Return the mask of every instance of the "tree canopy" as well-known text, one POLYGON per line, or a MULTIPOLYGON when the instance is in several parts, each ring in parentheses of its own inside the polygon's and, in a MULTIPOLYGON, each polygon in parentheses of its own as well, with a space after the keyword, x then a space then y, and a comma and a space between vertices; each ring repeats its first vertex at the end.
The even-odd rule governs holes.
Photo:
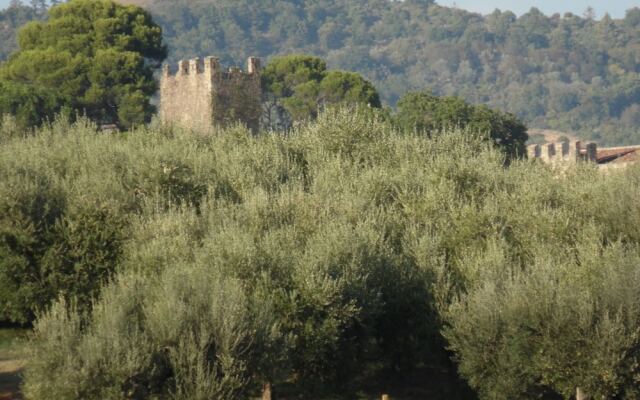
MULTIPOLYGON (((640 50, 640 8, 630 8, 623 19, 613 19, 606 15, 577 15, 569 13, 546 16, 535 8, 520 16, 508 11, 497 11, 485 16, 463 10, 439 6, 431 1, 345 0, 274 0, 257 2, 253 0, 121 0, 146 7, 164 31, 171 62, 200 55, 216 55, 226 64, 239 64, 251 54, 267 60, 277 55, 296 53, 310 54, 325 59, 329 68, 358 72, 376 87, 384 103, 393 107, 406 92, 428 89, 441 96, 457 96, 473 104, 481 104, 515 114, 531 127, 563 130, 603 144, 632 144, 640 142, 640 129, 634 118, 640 98, 640 66, 637 55, 640 50)), ((0 59, 4 59, 16 48, 15 31, 26 20, 43 18, 35 8, 15 0, 9 8, 0 12, 0 59)))
POLYGON ((587 18, 572 14, 546 16, 535 8, 520 16, 508 11, 498 11, 485 16, 463 10, 438 6, 431 1, 345 0, 273 0, 269 1, 239 0, 127 0, 133 3, 145 5, 164 28, 172 62, 197 55, 216 55, 226 64, 238 64, 250 54, 268 59, 281 54, 302 53, 322 57, 330 68, 357 72, 373 84, 386 104, 393 106, 408 91, 431 89, 436 95, 460 97, 473 104, 482 104, 515 114, 532 127, 565 130, 604 144, 640 143, 640 128, 622 115, 631 115, 633 105, 640 101, 640 65, 636 56, 640 50, 640 8, 630 9, 624 19, 587 18))
POLYGON ((33 135, 16 134, 10 119, 0 124, 0 319, 30 322, 37 312, 22 393, 30 400, 71 399, 241 400, 254 398, 266 382, 289 399, 374 399, 384 392, 416 399, 571 399, 578 386, 594 399, 640 399, 640 290, 640 167, 603 174, 591 163, 561 171, 544 163, 517 160, 505 169, 504 156, 477 136, 456 130, 432 136, 404 134, 368 111, 330 108, 292 132, 256 135, 239 127, 222 128, 216 135, 200 136, 167 129, 134 128, 135 135, 99 135, 81 119, 73 125, 60 121, 36 130, 33 135))
POLYGON ((0 80, 0 113, 13 115, 16 119, 16 122, 22 127, 39 125, 47 119, 47 116, 51 116, 62 111, 61 106, 62 99, 55 90, 13 82, 0 80))
POLYGON ((10 54, 17 49, 17 31, 21 26, 30 21, 42 19, 46 16, 46 9, 42 10, 32 6, 28 6, 18 1, 12 1, 7 9, 0 11, 0 60, 4 60, 8 58, 10 54))
POLYGON ((359 74, 352 72, 332 70, 327 70, 326 62, 320 58, 308 55, 289 55, 274 57, 266 67, 262 76, 266 107, 265 120, 267 127, 274 127, 280 124, 286 128, 293 122, 311 119, 315 118, 321 108, 330 105, 365 105, 378 108, 382 105, 379 96, 374 86, 359 74))
MULTIPOLYGON (((19 88, 11 93, 23 93, 29 98, 43 98, 36 102, 26 102, 24 106, 0 108, 0 112, 11 112, 24 115, 23 121, 31 123, 48 116, 64 107, 86 115, 100 123, 115 123, 124 127, 148 121, 154 110, 148 100, 158 87, 153 77, 153 71, 167 55, 167 49, 162 43, 162 29, 154 23, 149 13, 136 6, 123 6, 108 0, 74 0, 51 8, 46 21, 30 22, 21 29, 18 36, 19 48, 0 69, 0 80, 6 85, 19 88), (46 104, 48 107, 31 107, 31 104, 46 104)), ((0 105, 11 103, 5 98, 10 94, 4 91, 0 96, 0 105)))
POLYGON ((414 129, 427 132, 440 131, 457 127, 468 130, 486 134, 511 157, 522 156, 525 151, 525 144, 528 138, 526 126, 514 115, 491 109, 483 105, 473 105, 466 103, 463 99, 455 97, 438 97, 432 94, 424 92, 410 92, 398 101, 398 111, 395 118, 399 126, 407 130, 414 129))

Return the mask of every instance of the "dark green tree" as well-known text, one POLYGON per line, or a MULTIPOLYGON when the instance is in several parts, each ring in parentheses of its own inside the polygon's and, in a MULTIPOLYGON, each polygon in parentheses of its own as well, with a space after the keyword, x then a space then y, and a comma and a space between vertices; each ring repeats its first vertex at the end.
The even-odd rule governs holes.
POLYGON ((33 319, 37 311, 42 310, 61 295, 70 300, 73 295, 82 307, 88 306, 97 294, 102 283, 112 275, 121 256, 125 222, 112 204, 101 204, 85 198, 71 204, 65 198, 65 193, 51 184, 43 176, 35 177, 22 173, 21 182, 10 181, 2 188, 0 204, 0 321, 27 323, 33 319), (9 199, 8 191, 12 192, 15 198, 9 199))
MULTIPOLYGON (((547 16, 535 8, 520 16, 506 10, 498 10, 486 16, 455 8, 442 7, 429 0, 396 1, 376 0, 277 0, 257 2, 253 0, 175 0, 170 1, 142 1, 157 21, 162 23, 164 38, 171 49, 171 62, 196 56, 217 55, 224 64, 237 64, 250 55, 268 59, 284 54, 307 53, 321 58, 334 68, 358 73, 370 80, 379 92, 383 102, 393 107, 406 92, 418 88, 431 88, 436 95, 454 95, 474 104, 486 104, 493 108, 513 113, 532 127, 560 130, 607 145, 637 144, 640 140, 640 127, 628 125, 621 120, 622 112, 637 102, 624 95, 628 82, 639 77, 638 59, 640 8, 629 8, 624 18, 603 17, 603 21, 589 19, 573 14, 547 16), (557 88, 574 94, 568 103, 576 106, 557 108, 557 88)), ((0 61, 17 49, 16 30, 27 21, 44 17, 38 0, 15 0, 9 8, 0 12, 0 61)), ((308 100, 292 99, 292 107, 302 114, 309 113, 308 100)), ((312 96, 319 87, 311 84, 303 89, 312 96)), ((283 104, 271 102, 272 115, 276 115, 275 109, 283 104)), ((127 115, 137 114, 136 107, 128 107, 127 115)))
POLYGON ((342 104, 355 105, 367 105, 378 108, 381 106, 380 98, 374 86, 357 73, 342 71, 328 71, 326 64, 323 60, 317 57, 305 55, 292 55, 273 58, 263 72, 263 86, 265 109, 265 124, 270 127, 275 127, 279 126, 287 128, 295 121, 301 121, 315 118, 319 110, 325 106, 342 104))
POLYGON ((334 104, 338 103, 357 104, 363 103, 376 108, 381 107, 380 99, 375 87, 358 73, 342 71, 329 71, 319 85, 319 96, 321 104, 334 104))
POLYGON ((18 1, 12 1, 6 9, 0 11, 0 61, 7 59, 9 55, 17 49, 17 42, 16 38, 18 28, 28 22, 33 20, 37 20, 46 15, 46 11, 43 15, 33 8, 18 1))
POLYGON ((62 99, 54 90, 33 85, 15 82, 5 81, 0 81, 0 113, 6 113, 15 116, 19 126, 35 126, 45 122, 47 116, 51 116, 60 112, 62 99))
POLYGON ((398 111, 396 115, 396 122, 402 129, 424 131, 428 133, 449 128, 459 128, 488 135, 510 158, 522 156, 525 152, 525 144, 528 138, 526 126, 514 115, 491 109, 483 105, 472 105, 457 97, 440 97, 424 92, 410 92, 398 101, 398 111))
MULTIPOLYGON (((156 92, 157 84, 153 77, 153 71, 166 58, 167 50, 162 43, 162 31, 147 12, 138 7, 120 5, 108 0, 73 0, 50 9, 48 21, 42 22, 31 22, 20 30, 18 40, 20 48, 0 70, 0 81, 19 86, 28 98, 38 98, 40 103, 48 103, 50 96, 41 97, 41 91, 55 92, 57 103, 52 107, 42 107, 36 111, 41 115, 22 118, 32 124, 43 117, 52 117, 51 112, 64 107, 86 115, 100 123, 113 123, 126 127, 149 120, 154 110, 148 100, 156 92)), ((15 109, 0 107, 0 112, 15 113, 15 109)), ((8 102, 0 93, 0 105, 8 102)), ((29 110, 19 110, 25 114, 29 110)))
POLYGON ((317 85, 322 79, 326 70, 326 64, 321 58, 305 55, 290 55, 288 56, 274 57, 263 71, 262 80, 265 110, 264 124, 270 128, 281 127, 286 128, 290 127, 292 121, 310 114, 313 108, 308 103, 305 107, 302 97, 309 97, 308 92, 317 92, 317 85))

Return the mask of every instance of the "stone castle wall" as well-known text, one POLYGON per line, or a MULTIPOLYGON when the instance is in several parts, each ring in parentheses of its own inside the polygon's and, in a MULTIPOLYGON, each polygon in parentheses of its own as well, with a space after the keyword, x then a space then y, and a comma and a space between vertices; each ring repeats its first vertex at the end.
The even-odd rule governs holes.
POLYGON ((240 121, 247 125, 253 131, 258 131, 261 111, 260 61, 256 58, 248 58, 247 73, 235 67, 225 71, 220 66, 218 59, 213 57, 206 57, 203 62, 198 58, 187 61, 183 60, 178 63, 178 71, 172 76, 169 66, 165 65, 160 83, 160 117, 163 122, 177 124, 187 128, 205 132, 217 127, 225 127, 240 121))
POLYGON ((588 143, 584 145, 579 141, 566 142, 548 143, 541 145, 531 145, 527 147, 528 158, 533 159, 535 158, 547 163, 574 163, 578 161, 582 161, 597 162, 597 145, 594 143, 588 143))

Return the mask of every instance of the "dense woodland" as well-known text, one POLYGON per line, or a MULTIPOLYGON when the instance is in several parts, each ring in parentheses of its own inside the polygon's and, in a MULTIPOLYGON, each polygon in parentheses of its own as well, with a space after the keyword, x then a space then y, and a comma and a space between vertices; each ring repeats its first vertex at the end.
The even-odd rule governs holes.
POLYGON ((47 12, 44 0, 25 6, 16 1, 2 16, 7 37, 27 19, 48 19, 20 31, 20 48, 0 69, 0 169, 0 324, 20 324, 30 329, 22 393, 26 399, 139 400, 248 399, 268 388, 280 399, 371 399, 390 392, 393 399, 571 399, 578 388, 596 399, 640 399, 640 166, 604 174, 591 162, 561 168, 522 157, 527 128, 516 116, 455 98, 433 96, 425 87, 515 111, 531 123, 577 124, 582 131, 630 128, 617 142, 633 141, 638 115, 638 9, 621 21, 577 17, 547 18, 534 11, 516 20, 510 13, 483 17, 421 1, 319 2, 147 2, 164 31, 173 59, 216 52, 228 63, 239 62, 249 54, 317 53, 329 60, 307 55, 272 56, 263 73, 263 89, 277 121, 289 123, 255 133, 238 124, 196 133, 154 119, 149 100, 156 87, 152 72, 167 55, 160 28, 144 10, 103 1, 76 0, 47 12), (108 133, 99 128, 107 119, 119 122, 126 130, 108 133), (365 78, 348 70, 357 70, 378 84, 382 97, 365 78), (537 84, 539 94, 521 94, 537 84), (394 113, 382 104, 398 105, 394 113))
POLYGON ((5 10, 0 11, 0 59, 4 60, 8 58, 11 53, 17 49, 17 42, 16 38, 18 28, 30 21, 40 18, 42 14, 37 13, 33 7, 28 7, 16 2, 12 2, 10 6, 5 10))
POLYGON ((83 119, 72 125, 62 120, 25 135, 8 116, 0 127, 0 307, 3 319, 35 321, 23 389, 26 399, 140 399, 245 399, 255 397, 268 381, 281 399, 372 399, 387 391, 395 400, 452 399, 570 399, 578 386, 596 398, 636 399, 640 394, 640 270, 640 168, 602 175, 594 165, 579 165, 560 174, 552 166, 518 159, 505 168, 504 155, 470 132, 450 131, 429 136, 399 131, 370 109, 321 112, 316 121, 297 126, 292 132, 255 135, 239 126, 211 135, 197 135, 152 124, 122 135, 96 134, 97 127, 83 119))
MULTIPOLYGON (((640 143, 640 8, 630 9, 624 19, 615 20, 605 15, 596 17, 588 12, 581 16, 571 14, 546 16, 535 9, 519 17, 508 11, 497 11, 487 16, 438 6, 429 0, 392 1, 382 0, 276 0, 255 2, 250 0, 146 0, 133 2, 148 8, 164 29, 164 37, 169 46, 171 61, 210 54, 219 55, 226 64, 242 64, 249 54, 267 58, 277 54, 305 53, 323 57, 330 67, 360 72, 377 87, 384 102, 393 106, 408 90, 430 90, 439 95, 458 95, 473 103, 480 103, 515 113, 532 127, 548 127, 572 132, 605 144, 640 143)), ((16 27, 28 20, 42 15, 43 0, 26 6, 15 0, 10 8, 0 13, 0 57, 6 57, 15 46, 12 40, 16 27)))

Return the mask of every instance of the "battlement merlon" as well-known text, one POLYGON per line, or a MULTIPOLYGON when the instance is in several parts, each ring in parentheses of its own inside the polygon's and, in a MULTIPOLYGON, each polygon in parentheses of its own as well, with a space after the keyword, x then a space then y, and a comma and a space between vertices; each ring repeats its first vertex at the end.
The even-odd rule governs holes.
POLYGON ((204 58, 204 71, 206 75, 212 76, 218 72, 220 71, 220 63, 218 58, 210 56, 204 58))
POLYGON ((177 75, 188 75, 189 71, 189 61, 187 60, 180 60, 178 63, 178 70, 177 75))
POLYGON ((250 74, 259 74, 261 71, 261 63, 259 58, 253 57, 249 57, 247 61, 247 73, 250 74))
MULTIPOLYGON (((175 76, 180 76, 201 74, 203 73, 210 76, 213 76, 218 73, 222 72, 218 58, 209 56, 204 58, 204 60, 197 58, 186 60, 180 60, 177 65, 177 71, 175 76)), ((259 58, 255 57, 249 57, 247 61, 247 67, 246 74, 251 75, 260 74, 261 70, 261 62, 259 58)), ((169 65, 165 64, 162 70, 162 75, 166 78, 171 76, 171 69, 169 65)), ((239 69, 231 68, 231 71, 245 73, 239 69)))
POLYGON ((575 161, 580 159, 581 158, 582 150, 582 142, 580 141, 571 141, 569 145, 569 150, 568 157, 571 161, 575 161))
POLYGON ((554 143, 550 143, 543 145, 541 148, 541 152, 540 157, 543 161, 548 162, 553 162, 555 158, 556 154, 556 150, 555 145, 554 143))
POLYGON ((541 154, 541 146, 538 144, 533 144, 535 145, 531 145, 527 146, 527 154, 529 159, 540 158, 541 154))
POLYGON ((595 143, 588 143, 586 146, 586 161, 595 162, 597 161, 597 144, 595 143))
POLYGON ((200 58, 195 58, 190 60, 189 61, 189 74, 191 75, 195 75, 203 71, 202 64, 200 58))
POLYGON ((570 146, 568 142, 565 141, 555 142, 556 159, 557 161, 561 161, 566 160, 569 154, 569 150, 570 146))

